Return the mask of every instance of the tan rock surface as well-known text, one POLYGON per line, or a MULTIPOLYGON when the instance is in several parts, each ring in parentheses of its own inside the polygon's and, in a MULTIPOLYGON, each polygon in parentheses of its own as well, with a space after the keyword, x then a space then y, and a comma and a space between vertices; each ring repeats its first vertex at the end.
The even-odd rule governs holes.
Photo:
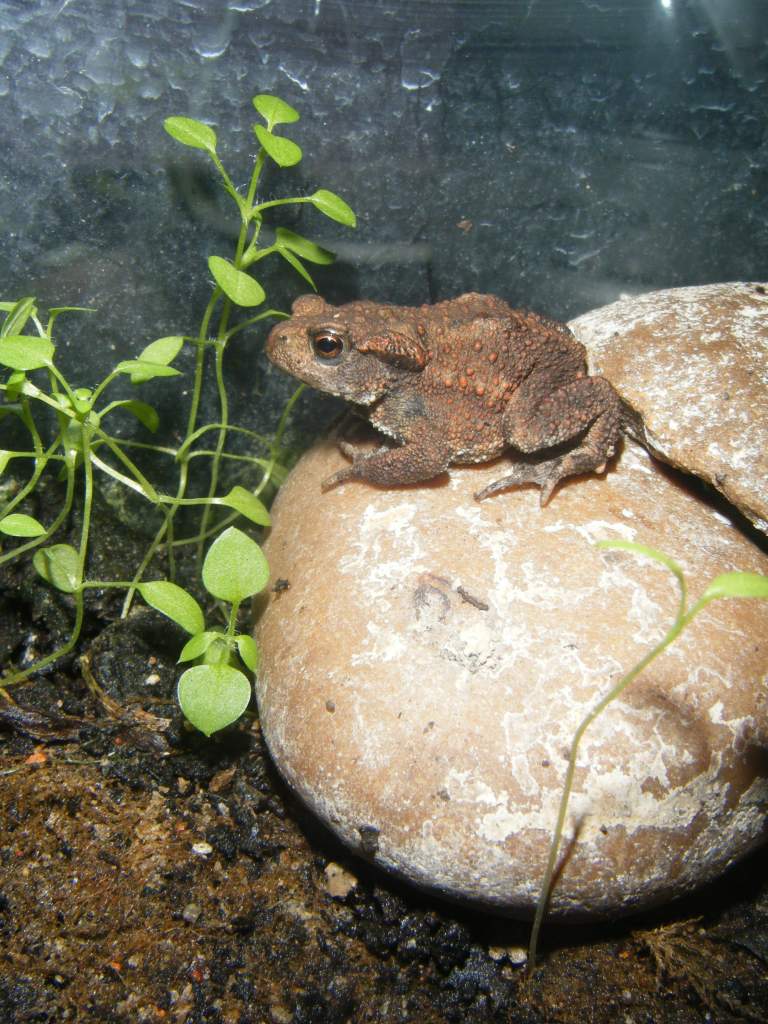
POLYGON ((768 284, 728 283, 659 291, 625 299, 583 315, 568 325, 590 353, 590 372, 606 375, 629 405, 644 416, 647 443, 665 460, 701 477, 718 489, 763 531, 768 533, 768 284))
MULTIPOLYGON (((664 632, 674 615, 678 594, 667 571, 624 553, 598 551, 595 540, 621 537, 659 547, 682 562, 694 597, 715 574, 732 569, 768 572, 768 558, 714 510, 680 486, 631 443, 606 477, 576 480, 561 487, 548 507, 539 509, 537 489, 518 490, 478 504, 471 495, 499 475, 500 464, 458 469, 433 485, 385 490, 354 482, 322 495, 319 481, 344 464, 341 455, 327 442, 306 455, 279 494, 267 550, 274 578, 288 579, 291 588, 270 595, 257 629, 264 653, 257 689, 263 729, 278 768, 306 802, 352 849, 418 884, 522 916, 530 914, 538 893, 573 732, 586 711, 664 632)), ((586 733, 565 838, 579 833, 552 899, 554 914, 588 916, 621 913, 684 893, 715 876, 764 837, 768 793, 765 751, 768 738, 768 603, 723 600, 709 606, 679 643, 640 678, 586 733)))

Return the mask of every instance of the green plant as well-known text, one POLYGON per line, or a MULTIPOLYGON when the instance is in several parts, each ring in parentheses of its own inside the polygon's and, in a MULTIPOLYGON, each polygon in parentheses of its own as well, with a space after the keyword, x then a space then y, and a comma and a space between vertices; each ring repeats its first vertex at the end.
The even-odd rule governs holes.
MULTIPOLYGON (((75 608, 73 628, 65 643, 26 669, 8 672, 0 681, 0 688, 19 682, 73 649, 81 633, 84 615, 84 595, 88 588, 126 587, 122 614, 126 616, 136 591, 150 604, 182 589, 169 581, 144 582, 144 576, 158 553, 166 554, 171 578, 175 573, 175 548, 194 543, 207 587, 205 566, 221 564, 222 550, 214 546, 203 564, 203 545, 240 515, 261 527, 269 524, 269 515, 260 495, 282 480, 281 445, 288 417, 301 388, 287 402, 272 441, 230 423, 223 366, 225 350, 234 336, 264 319, 287 315, 269 308, 235 321, 237 310, 250 310, 265 303, 265 290, 248 269, 272 253, 281 256, 312 288, 316 287, 305 263, 329 264, 333 254, 292 231, 278 227, 270 244, 259 247, 265 210, 290 204, 309 204, 340 224, 355 226, 355 215, 341 198, 323 188, 310 195, 258 202, 256 192, 267 158, 281 167, 294 166, 303 156, 297 144, 274 131, 278 125, 296 122, 300 114, 279 98, 260 94, 252 103, 265 123, 252 126, 259 146, 245 195, 235 187, 218 154, 216 132, 200 121, 176 116, 165 120, 166 132, 183 145, 204 151, 211 159, 236 207, 241 226, 232 259, 212 254, 207 263, 215 284, 195 336, 162 337, 145 347, 136 359, 122 361, 93 389, 78 387, 67 380, 57 364, 54 325, 58 316, 77 307, 53 308, 43 324, 33 297, 0 305, 6 316, 0 328, 0 365, 12 371, 0 388, 6 398, 0 417, 14 415, 26 431, 30 446, 0 450, 0 475, 14 462, 31 462, 31 473, 15 490, 0 510, 0 534, 20 542, 0 556, 0 564, 33 551, 33 567, 51 586, 72 596, 75 608), (160 513, 160 525, 129 582, 89 580, 86 575, 95 479, 100 472, 150 502, 160 513), (115 412, 128 412, 152 433, 158 429, 159 416, 151 405, 133 398, 105 401, 105 392, 115 380, 127 376, 133 384, 180 374, 172 365, 185 343, 195 346, 195 367, 185 433, 178 447, 125 439, 105 430, 104 420, 115 412), (65 498, 57 513, 47 525, 24 509, 50 466, 60 468, 65 484, 65 498), (172 494, 163 493, 138 465, 146 451, 171 457, 178 473, 172 494), (235 460, 261 475, 256 484, 232 486, 224 495, 218 493, 222 461, 235 460), (80 478, 82 519, 77 546, 50 542, 69 519, 80 478), (207 382, 208 352, 213 351, 213 374, 219 414, 215 423, 200 423, 200 402, 207 382), (198 529, 190 537, 175 537, 174 520, 180 507, 201 507, 198 529), (190 495, 190 463, 197 458, 209 459, 208 481, 203 494, 190 495), (263 456, 230 453, 225 446, 229 433, 243 435, 267 450, 263 456), (217 439, 212 450, 200 445, 211 431, 217 439), (211 517, 217 507, 226 513, 216 522, 211 517)), ((211 687, 231 714, 235 689, 244 697, 243 682, 235 683, 231 646, 234 641, 244 666, 253 669, 256 655, 245 637, 200 627, 187 644, 206 665, 221 667, 185 677, 183 707, 199 706, 204 680, 227 676, 231 683, 211 687)), ((244 597, 219 586, 208 591, 237 607, 244 597)), ((187 717, 208 727, 216 720, 210 706, 202 717, 194 711, 187 717)), ((220 537, 240 536, 239 546, 256 543, 229 531, 220 537)))
POLYGON ((79 637, 84 615, 83 594, 88 587, 109 587, 106 581, 86 581, 85 575, 91 528, 95 473, 99 471, 143 497, 157 507, 196 504, 202 500, 237 511, 259 526, 269 524, 267 509, 256 495, 237 485, 226 495, 209 499, 178 499, 159 493, 126 451, 133 442, 120 439, 105 428, 105 419, 118 411, 129 412, 151 431, 158 429, 158 414, 152 406, 136 399, 104 400, 109 385, 125 374, 136 385, 154 378, 179 375, 170 365, 184 343, 181 337, 166 337, 149 344, 135 360, 121 361, 94 389, 74 388, 56 365, 53 326, 58 310, 52 310, 45 328, 38 318, 34 300, 29 298, 3 306, 8 312, 0 331, 0 364, 13 370, 7 382, 0 385, 8 402, 2 408, 3 415, 16 414, 30 436, 32 449, 4 449, 1 455, 3 468, 16 459, 33 460, 33 470, 25 484, 7 501, 0 519, 0 533, 23 541, 0 556, 0 565, 34 549, 33 564, 38 573, 54 588, 72 595, 75 605, 75 620, 68 641, 28 669, 4 676, 3 687, 19 681, 72 650, 79 637), (59 466, 65 481, 65 500, 48 526, 30 514, 14 511, 32 494, 49 465, 59 466), (44 547, 67 521, 74 504, 78 474, 82 480, 80 537, 77 548, 61 543, 44 547), (40 408, 51 410, 52 428, 45 446, 41 440, 45 429, 38 424, 40 408), (30 321, 37 327, 37 334, 21 334, 30 321))
POLYGON ((195 665, 184 672, 178 682, 178 698, 185 717, 207 737, 239 718, 247 706, 251 695, 250 681, 236 664, 238 660, 251 672, 256 673, 259 657, 258 648, 251 634, 236 633, 238 611, 243 601, 261 591, 266 585, 269 574, 267 562, 258 544, 237 528, 229 527, 214 540, 203 562, 202 577, 205 588, 211 596, 229 607, 226 629, 206 628, 203 612, 194 597, 170 581, 138 584, 140 592, 145 601, 170 618, 191 634, 178 659, 180 663, 195 661, 195 665))
POLYGON ((552 890, 558 855, 574 778, 580 743, 588 727, 654 660, 674 642, 699 613, 714 600, 729 598, 753 598, 768 599, 768 577, 753 573, 729 572, 715 577, 705 589, 701 597, 689 607, 686 581, 682 569, 672 558, 657 550, 641 544, 625 541, 600 541, 596 546, 602 549, 619 549, 652 559, 666 567, 675 577, 679 592, 679 601, 675 618, 662 640, 631 668, 585 716, 574 733, 555 826, 550 845, 546 867, 531 932, 528 954, 528 972, 532 971, 535 965, 539 934, 552 890))
MULTIPOLYGON (((143 582, 84 580, 78 551, 70 545, 60 544, 40 550, 35 556, 35 567, 52 587, 76 597, 80 618, 82 613, 84 591, 90 588, 128 588, 134 585, 145 602, 175 622, 190 635, 178 658, 179 663, 194 661, 199 663, 184 672, 178 682, 177 695, 182 710, 189 721, 207 736, 237 720, 249 704, 252 684, 237 665, 238 659, 250 672, 256 672, 259 658, 258 648, 252 636, 236 632, 239 608, 244 601, 264 589, 270 573, 266 559, 258 544, 237 528, 229 527, 214 540, 203 562, 202 575, 204 587, 215 600, 229 606, 226 628, 206 627, 204 614, 197 600, 186 590, 174 582, 163 580, 143 582)), ((63 653, 58 651, 50 659, 63 653)))
MULTIPOLYGON (((249 270, 259 261, 273 254, 279 255, 316 291, 315 283, 305 263, 330 264, 334 258, 332 253, 291 230, 278 227, 270 244, 259 247, 265 210, 288 205, 309 204, 334 221, 349 227, 357 225, 354 212, 340 197, 322 188, 307 196, 297 196, 258 202, 257 190, 266 161, 270 159, 281 168, 295 166, 302 158, 302 151, 295 142, 274 132, 276 127, 296 122, 300 116, 296 110, 277 97, 261 94, 253 98, 253 106, 266 124, 253 124, 253 131, 259 146, 245 195, 235 187, 218 154, 218 139, 213 129, 200 121, 185 117, 169 117, 164 123, 165 131, 180 144, 206 152, 220 177, 223 187, 236 205, 240 226, 233 259, 212 255, 207 263, 215 285, 203 315, 195 341, 196 363, 186 434, 178 455, 181 466, 178 495, 183 497, 187 484, 187 466, 193 445, 208 431, 216 431, 216 445, 211 457, 208 497, 212 497, 216 491, 226 436, 230 429, 228 400, 224 383, 223 362, 228 343, 241 331, 266 318, 286 315, 270 308, 230 325, 236 308, 248 309, 261 305, 266 297, 262 286, 249 270), (203 383, 206 349, 211 344, 214 351, 214 371, 219 407, 219 422, 198 427, 198 415, 203 383), (217 322, 215 333, 211 330, 215 318, 217 322)), ((199 556, 209 532, 210 507, 204 506, 198 532, 191 540, 197 543, 199 556)), ((149 559, 170 528, 176 510, 171 509, 148 554, 149 559)))

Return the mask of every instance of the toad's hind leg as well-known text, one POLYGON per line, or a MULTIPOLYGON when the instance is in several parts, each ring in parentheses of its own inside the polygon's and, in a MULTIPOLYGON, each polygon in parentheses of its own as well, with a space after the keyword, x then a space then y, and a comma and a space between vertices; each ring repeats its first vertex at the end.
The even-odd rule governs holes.
POLYGON ((621 401, 616 391, 608 381, 600 377, 581 377, 539 399, 535 380, 528 379, 516 392, 505 411, 503 419, 504 436, 510 446, 524 453, 533 453, 557 446, 582 435, 578 445, 564 454, 538 463, 522 463, 514 467, 511 473, 491 484, 476 494, 478 500, 517 485, 532 483, 541 487, 540 504, 545 505, 560 480, 573 475, 593 471, 602 472, 606 462, 614 453, 621 431, 621 401))

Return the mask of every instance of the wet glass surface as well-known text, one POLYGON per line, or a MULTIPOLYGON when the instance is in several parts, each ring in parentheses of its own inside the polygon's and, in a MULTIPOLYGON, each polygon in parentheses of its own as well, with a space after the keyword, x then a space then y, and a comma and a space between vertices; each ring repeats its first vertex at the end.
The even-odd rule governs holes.
MULTIPOLYGON (((178 147, 162 130, 162 119, 175 113, 200 118, 216 127, 226 164, 242 184, 254 149, 252 95, 273 91, 301 110, 303 120, 286 128, 306 154, 299 167, 265 177, 264 196, 328 188, 343 195, 359 213, 359 228, 352 233, 302 206, 273 219, 336 249, 340 262, 317 273, 320 291, 333 301, 362 296, 401 303, 437 300, 468 290, 485 291, 564 319, 628 293, 678 285, 765 277, 768 209, 768 7, 760 0, 543 0, 466 2, 382 0, 141 0, 129 4, 93 0, 0 4, 0 115, 5 143, 0 151, 0 266, 6 299, 34 292, 43 303, 96 305, 100 317, 77 329, 100 373, 116 356, 164 333, 194 330, 208 295, 207 255, 230 253, 237 225, 203 155, 178 147)), ((259 266, 271 305, 287 305, 304 283, 265 262, 259 266)))

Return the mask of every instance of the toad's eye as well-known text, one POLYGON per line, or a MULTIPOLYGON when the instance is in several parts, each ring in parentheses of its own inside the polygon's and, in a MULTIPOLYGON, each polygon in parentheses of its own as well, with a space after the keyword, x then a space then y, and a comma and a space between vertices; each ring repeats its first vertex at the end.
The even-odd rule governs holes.
POLYGON ((329 328, 325 328, 312 333, 311 338, 312 349, 317 358, 324 362, 335 362, 340 358, 344 350, 344 341, 343 336, 329 328))

